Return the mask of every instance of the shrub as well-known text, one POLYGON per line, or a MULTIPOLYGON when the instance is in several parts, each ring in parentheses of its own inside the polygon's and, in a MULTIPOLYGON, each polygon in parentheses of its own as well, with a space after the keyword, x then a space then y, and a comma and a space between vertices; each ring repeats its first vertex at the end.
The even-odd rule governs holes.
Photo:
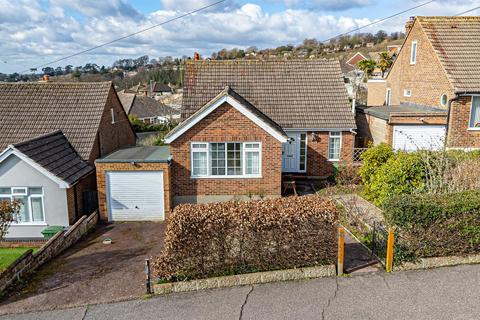
POLYGON ((359 167, 352 164, 340 164, 335 178, 337 184, 344 186, 349 186, 356 185, 360 184, 362 180, 359 174, 359 167))
POLYGON ((398 232, 400 236, 400 241, 415 257, 426 257, 480 253, 480 190, 462 192, 439 195, 434 194, 412 195, 405 195, 394 197, 385 204, 384 212, 387 222, 392 225, 398 227, 398 232))
POLYGON ((238 273, 315 265, 334 262, 336 254, 337 210, 333 201, 316 196, 308 196, 241 202, 232 201, 220 203, 192 205, 188 204, 177 206, 169 219, 163 252, 153 261, 154 275, 161 279, 171 281, 238 273))
POLYGON ((378 206, 382 207, 385 202, 396 195, 406 194, 410 194, 414 192, 421 192, 425 186, 425 173, 422 159, 419 153, 414 153, 398 152, 389 157, 387 161, 373 172, 372 176, 368 178, 365 184, 364 196, 378 206))
POLYGON ((391 146, 384 143, 382 143, 376 146, 371 147, 364 152, 361 156, 363 163, 359 171, 359 174, 363 182, 367 188, 367 187, 372 180, 377 170, 384 164, 393 156, 394 156, 394 152, 391 146))

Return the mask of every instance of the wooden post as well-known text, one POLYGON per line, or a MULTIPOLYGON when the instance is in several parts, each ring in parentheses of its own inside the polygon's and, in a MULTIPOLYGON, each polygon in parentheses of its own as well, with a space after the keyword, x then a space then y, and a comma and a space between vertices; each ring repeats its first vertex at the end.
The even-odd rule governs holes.
POLYGON ((145 260, 145 273, 146 277, 145 281, 146 291, 147 294, 152 294, 151 282, 150 269, 150 262, 148 258, 146 259, 145 260))
POLYGON ((388 231, 387 251, 386 258, 386 272, 391 272, 393 267, 394 246, 394 233, 393 228, 390 227, 388 231))
POLYGON ((338 230, 338 252, 337 257, 338 255, 337 268, 337 275, 339 276, 343 275, 344 259, 344 245, 345 231, 343 227, 339 227, 338 230))

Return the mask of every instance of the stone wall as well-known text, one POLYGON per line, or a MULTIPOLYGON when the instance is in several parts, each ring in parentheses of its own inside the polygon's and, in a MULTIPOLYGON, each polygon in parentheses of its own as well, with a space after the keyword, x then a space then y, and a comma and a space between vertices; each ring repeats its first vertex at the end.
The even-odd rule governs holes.
POLYGON ((46 243, 35 253, 30 249, 26 252, 13 263, 4 271, 0 275, 0 292, 2 292, 15 282, 28 275, 37 269, 45 263, 51 260, 68 248, 74 244, 84 235, 96 225, 98 220, 98 211, 96 211, 89 216, 84 216, 80 219, 71 227, 66 231, 59 232, 46 243))

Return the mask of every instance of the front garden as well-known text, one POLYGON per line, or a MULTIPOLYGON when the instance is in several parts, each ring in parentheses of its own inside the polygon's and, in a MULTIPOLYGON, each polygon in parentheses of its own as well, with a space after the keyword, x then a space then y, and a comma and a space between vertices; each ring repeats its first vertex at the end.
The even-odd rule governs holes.
POLYGON ((0 273, 4 271, 23 254, 27 251, 31 249, 35 251, 39 249, 37 248, 22 247, 18 247, 16 248, 0 248, 0 273))
MULTIPOLYGON (((371 148, 362 155, 363 164, 357 172, 361 180, 361 187, 352 189, 362 197, 374 204, 383 211, 383 218, 387 224, 395 229, 396 236, 395 255, 397 262, 416 260, 420 258, 475 254, 480 253, 480 152, 440 151, 394 152, 390 146, 383 144, 371 148)), ((350 221, 353 225, 357 221, 350 221)), ((343 174, 340 169, 339 176, 343 174)))

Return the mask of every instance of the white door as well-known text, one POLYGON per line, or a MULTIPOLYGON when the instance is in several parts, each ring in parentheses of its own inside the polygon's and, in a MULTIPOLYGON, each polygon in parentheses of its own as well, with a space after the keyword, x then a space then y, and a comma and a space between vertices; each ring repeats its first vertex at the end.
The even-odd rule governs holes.
POLYGON ((164 220, 164 195, 163 172, 159 171, 130 171, 128 172, 107 172, 106 180, 107 182, 107 199, 109 214, 109 221, 127 221, 150 220, 164 220))
POLYGON ((297 156, 298 150, 297 144, 297 139, 294 139, 294 141, 290 141, 282 144, 282 171, 285 172, 297 172, 298 170, 297 156))
POLYGON ((438 150, 444 147, 446 130, 444 125, 395 125, 393 129, 393 149, 398 150, 413 151, 421 149, 428 150, 438 150))

